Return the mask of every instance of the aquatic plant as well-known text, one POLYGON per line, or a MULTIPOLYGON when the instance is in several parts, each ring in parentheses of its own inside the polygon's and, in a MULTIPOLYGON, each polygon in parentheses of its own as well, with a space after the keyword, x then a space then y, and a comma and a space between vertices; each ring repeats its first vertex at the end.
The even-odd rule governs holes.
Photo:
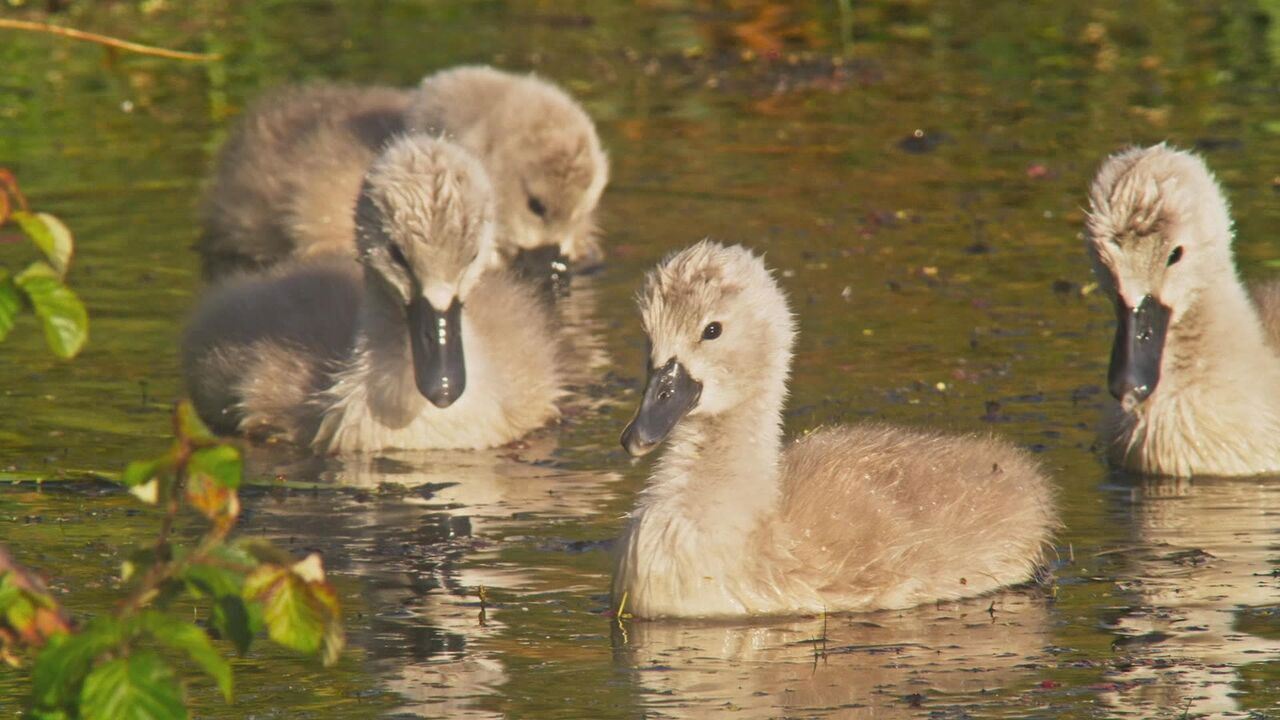
POLYGON ((120 574, 128 592, 114 611, 77 623, 36 574, 21 566, 0 546, 0 660, 14 667, 33 661, 29 716, 36 718, 186 718, 188 714, 178 671, 183 656, 211 678, 228 702, 233 698, 232 668, 219 645, 228 645, 242 655, 263 629, 274 642, 303 653, 318 653, 326 665, 335 663, 345 643, 339 603, 333 587, 326 581, 318 553, 299 560, 261 540, 228 540, 241 510, 237 491, 243 475, 240 450, 215 438, 199 419, 189 403, 182 402, 173 413, 175 442, 162 457, 129 463, 119 480, 134 496, 162 511, 154 542, 127 555, 120 574), (179 542, 176 525, 193 513, 201 515, 207 526, 194 544, 179 542), (193 604, 202 621, 191 622, 193 604))
MULTIPOLYGON (((76 294, 64 283, 74 252, 74 241, 70 232, 60 220, 51 214, 31 211, 13 173, 0 167, 0 230, 11 224, 17 226, 21 232, 39 251, 44 258, 34 260, 16 274, 0 266, 0 341, 6 339, 21 313, 26 310, 33 312, 42 324, 49 349, 60 358, 70 359, 80 352, 88 338, 88 317, 84 306, 76 294)), ((6 235, 0 235, 0 243, 12 242, 6 235)))

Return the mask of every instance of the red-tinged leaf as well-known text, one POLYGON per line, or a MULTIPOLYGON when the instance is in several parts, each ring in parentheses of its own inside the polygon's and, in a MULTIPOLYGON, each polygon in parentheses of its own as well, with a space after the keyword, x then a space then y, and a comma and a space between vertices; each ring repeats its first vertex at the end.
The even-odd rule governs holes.
POLYGON ((320 652, 326 665, 335 663, 345 643, 341 620, 340 607, 335 591, 326 581, 313 579, 318 575, 323 579, 323 572, 316 555, 288 568, 272 564, 263 565, 250 575, 245 584, 243 597, 262 604, 264 618, 270 637, 277 643, 305 653, 320 652))

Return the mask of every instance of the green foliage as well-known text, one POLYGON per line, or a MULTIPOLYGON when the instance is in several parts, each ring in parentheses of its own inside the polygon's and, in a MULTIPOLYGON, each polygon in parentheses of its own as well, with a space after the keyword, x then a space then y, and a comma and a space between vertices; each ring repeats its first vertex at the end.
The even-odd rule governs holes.
POLYGON ((49 349, 60 358, 70 359, 80 352, 88 339, 88 317, 86 309, 78 297, 64 282, 74 251, 74 242, 71 233, 61 221, 49 214, 29 211, 27 202, 11 172, 0 167, 0 229, 9 224, 16 225, 44 258, 32 262, 16 274, 0 267, 0 341, 5 339, 14 326, 17 316, 25 309, 29 309, 40 319, 49 349))
POLYGON ((170 666, 155 653, 144 651, 104 662, 87 675, 79 700, 85 720, 162 720, 188 717, 181 689, 170 666))
POLYGON ((16 665, 33 655, 30 717, 90 720, 96 718, 187 718, 183 682, 172 662, 183 657, 212 680, 229 703, 233 697, 232 668, 219 645, 223 640, 242 655, 263 630, 276 643, 307 654, 319 654, 326 665, 336 662, 344 644, 340 604, 316 553, 298 561, 263 541, 228 539, 239 513, 238 489, 243 471, 239 450, 217 440, 205 427, 188 403, 180 404, 174 414, 175 443, 162 457, 130 463, 120 478, 134 495, 164 510, 155 543, 130 553, 121 570, 130 592, 114 614, 99 616, 76 628, 38 577, 20 566, 0 546, 0 660, 16 665), (206 531, 193 547, 172 541, 173 527, 186 507, 208 520, 206 531), (173 605, 183 598, 202 607, 206 628, 190 620, 173 605))

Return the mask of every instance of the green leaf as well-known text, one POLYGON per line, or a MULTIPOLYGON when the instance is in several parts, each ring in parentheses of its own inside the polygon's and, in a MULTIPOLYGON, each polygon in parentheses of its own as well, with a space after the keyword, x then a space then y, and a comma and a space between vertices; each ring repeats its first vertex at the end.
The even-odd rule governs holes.
POLYGON ((229 702, 232 698, 232 671, 229 663, 215 648, 205 631, 194 624, 177 619, 156 611, 146 611, 140 617, 141 626, 159 642, 171 648, 185 653, 216 681, 225 699, 229 702))
POLYGON ((74 707, 79 696, 82 684, 97 657, 120 646, 125 641, 125 634, 119 622, 113 616, 101 616, 88 623, 79 633, 54 636, 37 657, 32 673, 32 710, 52 711, 74 707))
POLYGON ((270 638, 281 645, 309 654, 319 650, 323 636, 324 626, 323 610, 309 600, 304 581, 284 567, 267 565, 258 569, 247 579, 244 592, 247 599, 260 601, 263 605, 263 613, 270 638))
POLYGON ((19 210, 12 213, 11 217, 21 228, 46 257, 60 279, 65 277, 73 252, 73 239, 71 233, 59 219, 47 213, 34 213, 19 210))
POLYGON ((86 310, 77 296, 64 285, 52 267, 42 262, 35 262, 15 278, 15 283, 26 295, 37 315, 42 321, 48 346, 59 358, 68 359, 73 357, 83 348, 88 336, 88 318, 86 310))
POLYGON ((1280 258, 1275 258, 1263 261, 1262 266, 1269 268, 1280 268, 1280 258))
POLYGON ((22 297, 19 290, 12 279, 6 271, 0 269, 0 342, 5 339, 14 326, 17 316, 22 308, 22 297))
POLYGON ((83 720, 174 720, 188 717, 181 690, 172 671, 160 656, 153 652, 139 652, 129 656, 109 661, 94 669, 85 679, 80 698, 83 720))
MULTIPOLYGON (((255 635, 263 629, 263 622, 258 606, 249 604, 240 596, 244 581, 242 574, 217 565, 198 564, 187 567, 182 578, 187 582, 188 589, 193 595, 212 598, 211 626, 222 637, 230 640, 240 654, 247 652, 255 635)), ((233 551, 225 546, 221 554, 224 560, 243 564, 246 560, 237 555, 227 558, 233 551)))
POLYGON ((240 596, 226 595, 216 599, 212 612, 212 625, 225 638, 229 639, 235 646, 239 654, 243 655, 250 647, 254 636, 261 628, 262 619, 251 612, 251 607, 240 596))
POLYGON ((217 443, 217 439, 199 417, 191 401, 184 400, 178 403, 175 411, 176 433, 180 438, 184 438, 196 444, 209 445, 217 443))
POLYGON ((134 487, 146 483, 152 479, 172 471, 174 461, 171 454, 156 459, 141 461, 131 461, 126 467, 120 479, 121 483, 129 487, 134 487))
POLYGON ((290 567, 267 564, 260 567, 247 578, 243 593, 245 598, 262 603, 264 619, 271 639, 284 646, 306 653, 322 652, 322 658, 326 666, 335 663, 345 643, 339 605, 333 588, 324 581, 318 555, 313 555, 290 567))
POLYGON ((214 598, 229 595, 239 596, 243 583, 241 576, 237 573, 227 568, 208 564, 194 564, 185 568, 182 575, 183 580, 187 582, 189 590, 197 595, 214 598))
POLYGON ((242 476, 242 462, 239 450, 231 445, 223 444, 198 450, 191 455, 187 468, 189 476, 204 475, 216 482, 221 488, 234 489, 239 487, 242 476))

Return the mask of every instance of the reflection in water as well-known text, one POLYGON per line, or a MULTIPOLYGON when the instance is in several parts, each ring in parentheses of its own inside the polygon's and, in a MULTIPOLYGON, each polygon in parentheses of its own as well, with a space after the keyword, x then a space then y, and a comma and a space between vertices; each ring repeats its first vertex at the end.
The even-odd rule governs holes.
MULTIPOLYGON (((403 696, 406 710, 419 715, 454 718, 493 717, 476 703, 507 682, 507 671, 497 653, 485 650, 483 641, 499 636, 506 628, 501 608, 487 607, 481 623, 478 589, 526 593, 539 585, 533 568, 502 561, 505 539, 526 536, 542 526, 595 513, 610 500, 616 473, 571 473, 556 469, 560 428, 547 428, 503 447, 480 451, 447 450, 318 457, 298 449, 276 445, 251 448, 246 460, 250 476, 276 475, 348 489, 345 494, 291 492, 280 502, 256 502, 253 522, 273 535, 323 549, 331 573, 358 578, 370 616, 367 631, 352 636, 352 643, 365 649, 388 688, 403 696)), ((596 295, 589 278, 573 277, 571 286, 556 299, 567 384, 588 392, 576 392, 562 405, 568 422, 591 415, 607 401, 589 391, 608 361, 595 312, 596 295)))
POLYGON ((614 635, 619 658, 627 663, 643 691, 645 705, 661 717, 688 718, 714 717, 731 710, 741 712, 741 717, 880 717, 892 709, 900 713, 938 711, 945 706, 987 705, 1017 686, 1030 685, 1032 669, 1048 645, 1047 602, 1037 589, 911 610, 743 625, 631 622, 614 635))
POLYGON ((1280 580, 1273 572, 1280 554, 1276 544, 1280 503, 1280 482, 1261 480, 1214 480, 1152 479, 1135 486, 1130 493, 1137 546, 1124 549, 1128 567, 1121 571, 1120 587, 1136 597, 1136 603, 1114 622, 1113 631, 1119 635, 1115 647, 1128 661, 1110 677, 1117 689, 1104 695, 1106 701, 1118 709, 1144 718, 1158 711, 1220 714, 1243 710, 1237 697, 1240 666, 1275 659, 1280 653, 1280 642, 1237 629, 1241 609, 1275 604, 1280 597, 1280 580))
MULTIPOLYGON (((514 459, 510 449, 481 452, 422 452, 382 458, 327 459, 322 476, 364 490, 336 497, 331 493, 291 492, 278 503, 263 497, 245 531, 324 550, 327 568, 338 578, 354 578, 368 613, 366 630, 353 629, 351 643, 364 650, 388 688, 403 696, 406 710, 423 716, 456 718, 492 717, 475 705, 507 681, 506 669, 498 653, 487 650, 484 642, 506 631, 505 608, 487 605, 482 624, 478 588, 521 595, 541 587, 536 568, 505 561, 503 548, 542 527, 577 518, 609 502, 617 474, 569 473, 514 459)), ((554 444, 544 436, 519 452, 546 456, 554 444)))

